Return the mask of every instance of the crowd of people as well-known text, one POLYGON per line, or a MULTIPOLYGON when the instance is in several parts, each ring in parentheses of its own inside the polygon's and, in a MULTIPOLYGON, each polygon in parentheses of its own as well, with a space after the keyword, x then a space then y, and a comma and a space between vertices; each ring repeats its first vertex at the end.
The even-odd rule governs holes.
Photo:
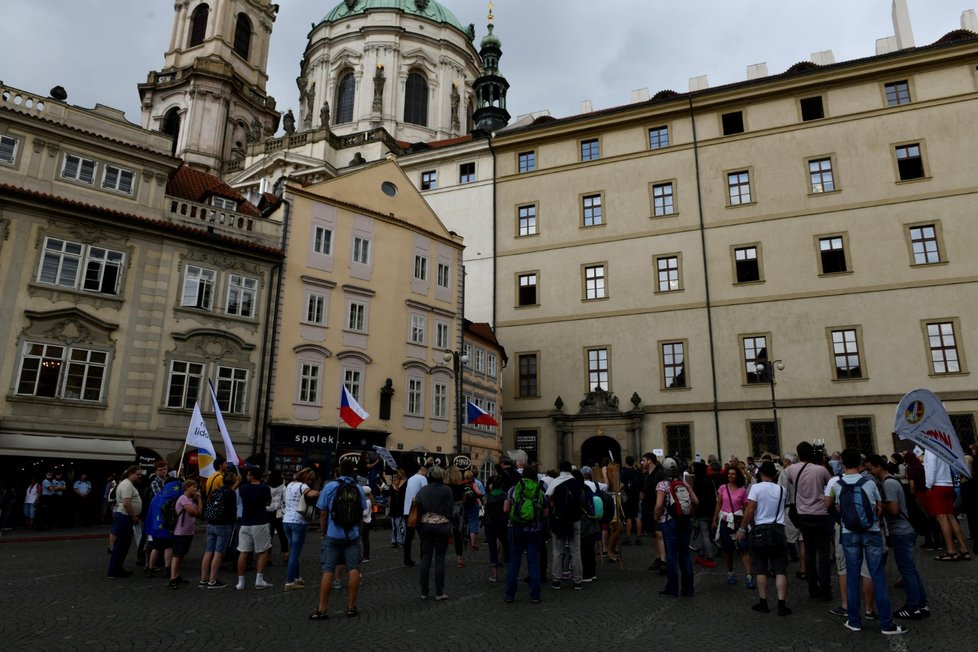
MULTIPOLYGON (((513 603, 525 583, 531 604, 543 601, 543 588, 581 590, 597 579, 598 561, 623 565, 628 547, 648 545, 655 560, 648 570, 663 576, 662 598, 690 598, 695 594, 693 566, 713 569, 723 560, 728 585, 742 584, 758 596, 753 611, 788 616, 788 563, 798 562, 794 577, 805 584, 810 600, 821 601, 854 632, 875 620, 884 634, 901 634, 908 629, 897 620, 916 620, 930 616, 926 587, 915 562, 920 549, 930 549, 941 562, 969 561, 978 550, 964 535, 957 514, 967 514, 970 533, 978 526, 978 487, 931 453, 909 451, 886 457, 849 449, 829 455, 809 442, 800 442, 793 453, 720 463, 714 456, 689 462, 647 453, 639 460, 589 460, 577 468, 567 461, 545 473, 520 450, 502 455, 486 482, 469 472, 431 462, 409 473, 399 469, 387 483, 376 464, 361 476, 354 460, 343 459, 330 480, 323 483, 312 468, 301 469, 286 482, 281 473, 227 465, 208 479, 178 479, 162 459, 149 477, 137 466, 130 467, 112 487, 113 505, 107 576, 117 578, 133 575, 123 567, 134 541, 146 576, 166 575, 170 590, 190 583, 184 563, 197 535, 203 533, 199 588, 274 589, 266 575, 277 533, 287 592, 306 589, 300 562, 309 530, 320 533, 318 599, 309 619, 327 620, 330 594, 346 585, 346 617, 356 617, 361 563, 369 562, 376 493, 389 507, 389 545, 402 549, 404 567, 416 567, 421 599, 448 600, 446 557, 451 546, 459 569, 485 544, 488 548, 489 582, 503 582, 502 599, 513 603), (892 556, 905 596, 900 607, 883 574, 887 558, 892 556), (223 562, 237 578, 233 583, 220 579, 223 562), (848 569, 859 568, 860 581, 847 581, 848 569)), ((66 483, 54 477, 35 492, 34 503, 66 483)), ((975 449, 967 460, 977 472, 975 449)))

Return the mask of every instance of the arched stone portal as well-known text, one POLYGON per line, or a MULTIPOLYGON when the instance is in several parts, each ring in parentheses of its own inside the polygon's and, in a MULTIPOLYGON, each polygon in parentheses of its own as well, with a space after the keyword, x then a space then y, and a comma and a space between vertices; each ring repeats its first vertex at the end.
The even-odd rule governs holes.
POLYGON ((598 435, 591 437, 585 440, 581 446, 580 453, 580 465, 592 465, 600 462, 607 457, 612 458, 615 462, 621 463, 622 457, 621 450, 621 446, 617 440, 611 437, 598 435))

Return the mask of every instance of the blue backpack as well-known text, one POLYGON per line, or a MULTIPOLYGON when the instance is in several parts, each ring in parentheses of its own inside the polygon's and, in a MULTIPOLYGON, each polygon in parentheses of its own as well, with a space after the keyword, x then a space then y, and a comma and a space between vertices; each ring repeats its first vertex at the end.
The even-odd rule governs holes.
POLYGON ((840 488, 838 501, 841 521, 846 530, 850 532, 862 532, 870 530, 876 521, 876 512, 866 492, 861 489, 869 480, 863 476, 857 481, 851 484, 840 480, 839 484, 840 488))

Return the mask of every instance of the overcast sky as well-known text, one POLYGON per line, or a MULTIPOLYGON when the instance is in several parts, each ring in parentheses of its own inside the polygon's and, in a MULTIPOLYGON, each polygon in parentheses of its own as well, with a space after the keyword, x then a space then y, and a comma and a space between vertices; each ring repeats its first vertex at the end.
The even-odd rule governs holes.
MULTIPOLYGON (((495 31, 503 43, 502 71, 511 83, 507 104, 512 117, 548 108, 555 117, 580 113, 582 100, 591 99, 594 110, 627 103, 632 89, 648 88, 651 94, 664 89, 687 91, 689 78, 706 74, 712 86, 744 80, 747 66, 764 61, 773 75, 821 50, 833 50, 837 61, 874 55, 876 39, 892 35, 891 0, 567 0, 495 0, 495 31)), ((139 105, 136 84, 146 80, 147 71, 160 69, 169 40, 174 12, 172 0, 2 0, 4 34, 0 41, 0 80, 10 86, 43 94, 59 83, 67 89, 70 103, 90 108, 98 102, 124 110, 129 120, 139 123, 139 105)), ((269 94, 275 97, 281 110, 297 106, 295 78, 312 22, 318 22, 340 0, 278 0, 281 7, 273 29, 269 66, 269 94)), ((916 45, 927 45, 959 26, 962 11, 978 6, 978 0, 908 0, 916 45)), ((476 23, 477 43, 485 33, 486 0, 441 0, 463 24, 476 23)))

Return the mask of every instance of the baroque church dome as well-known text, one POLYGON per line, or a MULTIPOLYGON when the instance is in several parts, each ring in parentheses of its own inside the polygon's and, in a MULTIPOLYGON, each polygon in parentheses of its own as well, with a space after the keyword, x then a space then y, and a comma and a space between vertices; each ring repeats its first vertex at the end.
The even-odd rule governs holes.
POLYGON ((409 14, 426 18, 435 22, 445 23, 463 32, 467 31, 451 11, 435 0, 345 0, 341 2, 324 17, 323 21, 331 22, 358 14, 363 14, 372 10, 383 9, 393 9, 409 14))

